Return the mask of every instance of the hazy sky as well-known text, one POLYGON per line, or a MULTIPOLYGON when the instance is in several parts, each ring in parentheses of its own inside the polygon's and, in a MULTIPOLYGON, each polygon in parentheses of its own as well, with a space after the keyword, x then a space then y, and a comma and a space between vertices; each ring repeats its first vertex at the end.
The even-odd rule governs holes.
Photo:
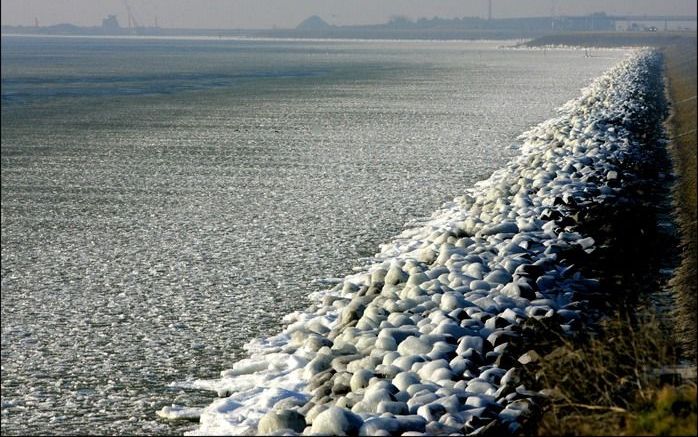
MULTIPOLYGON (((160 27, 215 28, 249 28, 294 27, 301 21, 311 15, 319 15, 333 25, 385 23, 391 16, 400 15, 413 18, 437 16, 447 18, 470 16, 487 17, 487 0, 128 0, 136 20, 142 25, 153 25, 156 15, 160 27)), ((610 14, 621 14, 696 15, 696 0, 493 0, 493 17, 535 16, 549 16, 553 8, 561 15, 577 15, 603 11, 610 14)), ((71 23, 81 25, 100 25, 102 18, 109 14, 116 14, 122 26, 127 24, 125 0, 3 0, 0 4, 2 24, 33 25, 35 16, 42 26, 63 23, 71 23)))

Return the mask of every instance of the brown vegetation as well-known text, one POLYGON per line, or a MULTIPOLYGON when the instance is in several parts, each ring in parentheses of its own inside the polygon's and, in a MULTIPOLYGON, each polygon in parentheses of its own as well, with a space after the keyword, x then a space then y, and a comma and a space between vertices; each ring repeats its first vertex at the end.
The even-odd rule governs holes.
POLYGON ((662 334, 662 328, 651 316, 646 315, 639 320, 618 317, 604 321, 599 332, 581 341, 567 341, 540 360, 536 366, 528 369, 529 376, 541 387, 546 387, 552 399, 541 419, 538 430, 538 435, 696 435, 696 384, 676 384, 677 380, 666 377, 674 374, 659 372, 662 368, 676 359, 673 346, 662 334))

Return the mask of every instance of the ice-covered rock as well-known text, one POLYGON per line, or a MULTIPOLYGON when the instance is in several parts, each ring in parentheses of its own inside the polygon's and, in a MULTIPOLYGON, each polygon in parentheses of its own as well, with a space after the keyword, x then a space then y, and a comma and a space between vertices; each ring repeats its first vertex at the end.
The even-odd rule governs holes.
POLYGON ((292 410, 273 410, 261 417, 257 430, 259 435, 269 435, 279 431, 288 429, 298 433, 300 433, 305 429, 306 425, 305 417, 296 411, 292 410))
POLYGON ((345 409, 336 407, 330 407, 319 414, 314 418, 310 432, 316 435, 333 435, 338 436, 357 435, 363 424, 363 421, 361 417, 345 409))
POLYGON ((432 349, 432 345, 422 340, 416 336, 409 336, 398 345, 397 351, 403 356, 411 356, 429 353, 432 349))

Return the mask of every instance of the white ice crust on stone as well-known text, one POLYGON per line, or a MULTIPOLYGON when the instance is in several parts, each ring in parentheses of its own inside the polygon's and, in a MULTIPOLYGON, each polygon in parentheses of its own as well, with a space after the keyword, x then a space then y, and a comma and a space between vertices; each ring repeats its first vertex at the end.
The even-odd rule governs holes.
MULTIPOLYGON (((312 294, 314 305, 306 311, 293 313, 284 318, 285 329, 274 337, 252 341, 246 347, 250 356, 222 372, 220 380, 197 380, 188 385, 214 391, 222 396, 200 412, 200 427, 187 435, 240 435, 256 433, 259 419, 273 409, 296 409, 304 413, 308 425, 303 434, 346 431, 369 433, 382 430, 409 435, 458 432, 476 416, 494 412, 502 423, 514 423, 528 412, 527 390, 518 381, 510 367, 495 360, 506 353, 515 326, 530 318, 556 317, 567 331, 581 315, 575 304, 575 292, 593 287, 597 283, 558 261, 558 252, 573 248, 589 253, 595 251, 595 239, 557 225, 554 219, 569 205, 608 202, 616 194, 611 182, 623 175, 616 165, 638 146, 625 125, 648 108, 644 99, 657 54, 648 50, 637 50, 559 109, 559 115, 520 135, 520 156, 445 205, 421 226, 407 229, 379 250, 365 269, 336 281, 334 288, 312 294), (313 391, 327 387, 324 395, 313 391)), ((159 414, 173 418, 188 411, 166 406, 159 414)))

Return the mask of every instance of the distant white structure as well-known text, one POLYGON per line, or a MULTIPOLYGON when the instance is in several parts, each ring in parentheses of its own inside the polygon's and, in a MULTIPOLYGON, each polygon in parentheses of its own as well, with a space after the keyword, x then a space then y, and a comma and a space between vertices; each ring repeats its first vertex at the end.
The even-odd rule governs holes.
POLYGON ((616 31, 647 31, 653 28, 658 30, 669 31, 687 30, 692 31, 696 31, 698 28, 697 22, 695 18, 688 18, 685 20, 679 20, 675 18, 671 19, 662 19, 659 17, 647 17, 647 19, 643 19, 642 17, 629 17, 625 18, 620 18, 616 19, 616 31))

